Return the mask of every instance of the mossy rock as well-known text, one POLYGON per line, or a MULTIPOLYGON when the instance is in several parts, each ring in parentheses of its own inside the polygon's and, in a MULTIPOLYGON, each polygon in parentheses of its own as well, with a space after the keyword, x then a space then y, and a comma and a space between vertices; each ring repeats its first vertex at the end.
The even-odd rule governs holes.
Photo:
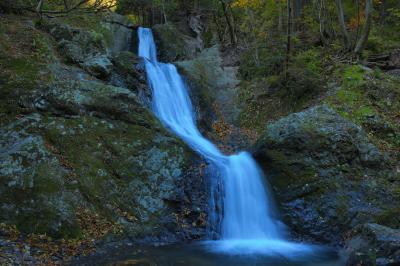
POLYGON ((81 208, 87 208, 110 221, 122 224, 125 232, 134 238, 154 237, 158 238, 164 235, 174 235, 180 225, 176 223, 175 217, 180 211, 179 205, 169 203, 183 201, 184 192, 180 185, 193 160, 194 156, 183 143, 168 134, 152 116, 143 114, 142 122, 136 123, 105 119, 83 115, 67 118, 35 114, 24 118, 17 122, 9 125, 1 130, 3 138, 0 146, 5 152, 1 156, 2 191, 0 201, 2 210, 1 221, 17 225, 18 229, 26 233, 45 233, 57 237, 79 237, 82 230, 76 218, 76 212, 81 208))
POLYGON ((191 36, 185 35, 177 29, 173 23, 168 23, 164 24, 160 24, 156 25, 152 28, 158 50, 159 56, 159 61, 172 62, 187 59, 191 59, 195 57, 200 51, 200 47, 197 40, 191 36))
MULTIPOLYGON (((361 127, 342 117, 335 111, 325 105, 310 108, 302 112, 292 114, 275 122, 268 124, 263 135, 255 147, 256 158, 270 175, 270 179, 285 214, 284 220, 293 228, 296 233, 305 234, 319 241, 326 242, 340 242, 341 235, 357 225, 367 222, 376 222, 381 219, 388 209, 395 209, 400 201, 399 195, 396 191, 397 184, 393 182, 398 174, 389 157, 375 146, 367 134, 361 127)), ((387 225, 393 226, 392 222, 385 221, 387 225)))
POLYGON ((44 24, 36 26, 46 31, 41 31, 21 18, 0 17, 0 63, 5 68, 0 74, 0 102, 0 130, 2 137, 0 141, 0 223, 15 224, 23 234, 37 233, 49 235, 56 238, 98 239, 121 233, 135 240, 158 241, 172 241, 202 237, 205 233, 205 225, 196 221, 204 219, 207 206, 206 185, 200 170, 200 159, 183 142, 166 130, 156 118, 139 100, 141 90, 149 91, 143 71, 137 68, 138 58, 128 51, 110 55, 106 37, 103 32, 95 30, 95 25, 78 26, 64 17, 48 27, 44 24), (84 61, 92 56, 105 56, 113 60, 110 79, 124 75, 126 83, 110 85, 96 78, 84 65, 84 61), (78 64, 68 65, 73 59, 69 61, 59 55, 60 42, 69 43, 79 50, 78 64), (89 214, 102 222, 96 225, 101 234, 88 234, 94 224, 81 219, 89 214))
POLYGON ((392 154, 394 160, 398 160, 400 155, 398 149, 400 147, 399 126, 397 115, 400 109, 400 80, 384 73, 378 70, 367 70, 358 65, 345 67, 340 74, 342 75, 342 83, 335 93, 326 99, 327 104, 339 112, 344 117, 363 127, 371 137, 371 140, 380 148, 386 150, 392 154))

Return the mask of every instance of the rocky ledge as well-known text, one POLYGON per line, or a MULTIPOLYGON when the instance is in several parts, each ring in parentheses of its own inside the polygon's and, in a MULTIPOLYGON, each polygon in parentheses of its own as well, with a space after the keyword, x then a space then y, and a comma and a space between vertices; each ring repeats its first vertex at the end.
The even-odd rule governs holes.
POLYGON ((128 238, 133 242, 168 242, 202 238, 205 234, 207 201, 205 180, 202 169, 202 160, 181 141, 165 129, 146 106, 150 93, 143 70, 141 60, 133 53, 117 46, 107 40, 106 35, 112 40, 115 32, 98 17, 96 25, 106 25, 94 30, 77 26, 61 20, 44 21, 35 25, 27 18, 3 17, 2 22, 4 42, 0 48, 0 64, 6 66, 0 75, 2 97, 0 101, 2 113, 0 120, 0 247, 8 250, 0 260, 0 264, 12 261, 19 255, 13 251, 23 241, 22 258, 21 263, 44 263, 84 253, 92 248, 94 243, 124 238, 128 238), (33 37, 44 41, 31 47, 33 37), (19 67, 20 60, 32 63, 28 66, 19 67), (14 35, 13 28, 17 29, 25 35, 14 35), (54 256, 50 258, 41 257, 42 252, 54 256), (9 45, 10 36, 18 39, 9 45), (46 53, 41 54, 39 49, 45 49, 46 53))
POLYGON ((295 113, 267 125, 265 132, 254 148, 256 158, 266 170, 277 197, 284 216, 284 220, 295 233, 309 240, 325 243, 338 244, 344 244, 355 229, 361 227, 366 223, 376 223, 379 228, 398 227, 400 223, 399 216, 400 196, 395 184, 400 183, 400 176, 389 156, 377 148, 363 129, 352 122, 343 118, 335 111, 326 105, 322 105, 311 108, 299 113, 295 113))

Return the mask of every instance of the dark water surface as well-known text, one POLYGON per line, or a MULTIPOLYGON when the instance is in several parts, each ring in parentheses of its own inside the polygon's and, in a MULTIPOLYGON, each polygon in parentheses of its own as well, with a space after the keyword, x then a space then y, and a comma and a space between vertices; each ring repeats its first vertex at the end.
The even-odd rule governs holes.
POLYGON ((200 266, 221 266, 219 265, 239 266, 243 265, 248 266, 256 265, 275 266, 344 266, 343 261, 335 250, 326 248, 320 248, 311 254, 293 256, 285 257, 281 255, 270 256, 264 255, 238 255, 218 254, 211 251, 204 245, 197 243, 198 244, 178 245, 171 245, 159 247, 127 247, 114 249, 100 254, 74 261, 71 265, 136 265, 167 266, 171 265, 200 266))

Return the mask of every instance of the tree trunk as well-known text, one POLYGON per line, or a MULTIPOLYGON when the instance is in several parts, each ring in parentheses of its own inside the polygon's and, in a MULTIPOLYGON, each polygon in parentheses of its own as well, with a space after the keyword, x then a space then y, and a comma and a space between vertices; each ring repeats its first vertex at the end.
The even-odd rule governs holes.
POLYGON ((349 35, 347 30, 345 21, 344 17, 344 13, 342 4, 342 0, 336 0, 336 5, 338 16, 339 23, 340 29, 342 36, 344 44, 345 50, 350 50, 350 40, 349 35))
POLYGON ((254 15, 253 11, 248 8, 250 7, 246 7, 246 13, 247 15, 250 19, 249 26, 250 24, 250 29, 254 45, 254 60, 257 67, 260 67, 259 52, 257 40, 256 33, 256 27, 254 24, 254 15))
POLYGON ((36 11, 40 18, 42 18, 42 9, 44 0, 40 0, 38 3, 37 8, 36 6, 36 11))
POLYGON ((281 33, 283 28, 283 13, 281 0, 276 0, 276 2, 278 6, 278 12, 279 16, 278 19, 278 29, 279 33, 281 33))
POLYGON ((386 12, 386 0, 382 0, 380 4, 379 18, 379 22, 382 26, 385 22, 386 12))
POLYGON ((287 74, 289 66, 289 58, 291 50, 291 37, 292 19, 292 15, 291 0, 287 0, 287 39, 286 50, 285 69, 285 74, 287 77, 287 74))
POLYGON ((213 16, 214 23, 215 23, 218 36, 220 42, 222 46, 224 45, 223 42, 224 41, 223 38, 223 32, 220 31, 222 31, 220 25, 218 21, 218 19, 215 13, 217 12, 214 12, 216 11, 212 12, 213 16))
POLYGON ((165 0, 163 0, 162 3, 162 10, 164 21, 164 23, 167 23, 167 18, 165 6, 165 0))
POLYGON ((327 43, 325 36, 325 24, 324 7, 324 0, 320 0, 319 2, 318 13, 319 20, 320 36, 321 40, 324 45, 327 43))
POLYGON ((357 54, 361 54, 368 40, 369 35, 372 23, 373 0, 366 0, 365 13, 365 23, 363 28, 362 31, 360 39, 358 41, 354 51, 357 54))
POLYGON ((226 3, 223 1, 225 0, 220 0, 221 5, 223 10, 224 16, 226 20, 229 31, 230 36, 231 40, 231 43, 234 45, 236 45, 237 40, 236 37, 232 21, 228 12, 228 9, 226 3))
POLYGON ((356 0, 357 8, 357 25, 356 36, 354 42, 354 44, 352 44, 351 49, 354 49, 358 41, 360 32, 360 1, 358 0, 356 0))

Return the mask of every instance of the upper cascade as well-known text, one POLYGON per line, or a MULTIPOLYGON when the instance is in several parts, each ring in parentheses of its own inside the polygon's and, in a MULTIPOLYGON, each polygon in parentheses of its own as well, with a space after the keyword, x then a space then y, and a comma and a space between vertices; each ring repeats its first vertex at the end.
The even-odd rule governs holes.
POLYGON ((141 27, 138 29, 138 33, 140 37, 139 48, 139 56, 143 57, 151 61, 156 62, 157 62, 157 51, 152 32, 150 29, 141 27))

